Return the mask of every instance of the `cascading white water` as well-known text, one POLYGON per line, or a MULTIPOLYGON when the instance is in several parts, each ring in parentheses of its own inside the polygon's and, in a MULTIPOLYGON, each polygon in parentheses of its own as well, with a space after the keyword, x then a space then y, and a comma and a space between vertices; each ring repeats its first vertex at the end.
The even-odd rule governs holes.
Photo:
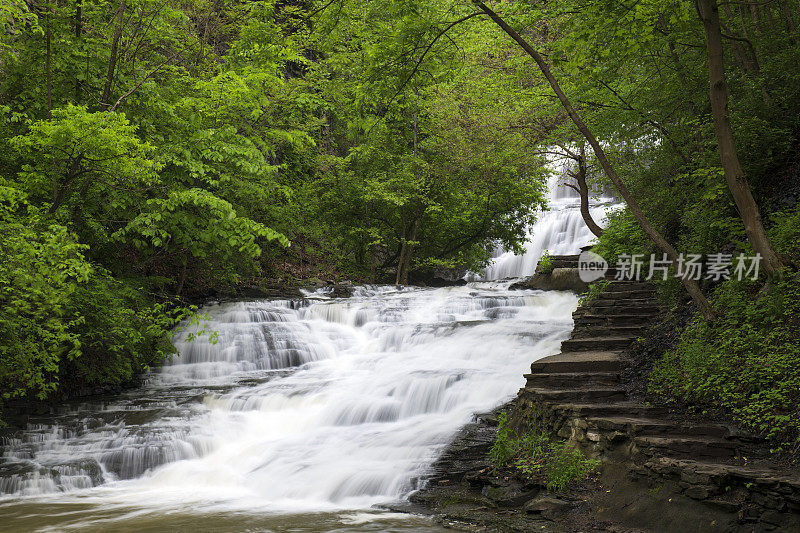
MULTIPOLYGON (((189 342, 186 331, 176 344, 181 354, 148 379, 146 386, 106 401, 67 405, 56 414, 38 418, 25 429, 3 437, 0 464, 0 523, 12 530, 219 531, 378 531, 432 531, 430 522, 368 509, 408 496, 455 433, 477 413, 490 410, 515 394, 531 361, 555 353, 571 329, 576 297, 567 293, 507 290, 509 283, 475 282, 463 287, 399 290, 392 287, 359 287, 350 299, 331 299, 320 291, 298 301, 260 301, 217 304, 202 309, 209 317, 206 329, 218 333, 216 344, 206 335, 189 342)), ((531 229, 524 256, 500 253, 483 277, 490 280, 531 274, 544 249, 556 254, 576 253, 593 238, 578 212, 579 198, 554 177, 550 180, 550 207, 531 229)), ((613 198, 602 198, 591 209, 599 223, 613 198)))
MULTIPOLYGON (((492 262, 481 275, 470 274, 467 279, 472 280, 496 280, 510 278, 518 278, 532 275, 541 256, 547 251, 552 255, 570 255, 580 253, 581 248, 592 243, 595 238, 583 220, 580 210, 580 197, 577 191, 565 186, 564 182, 570 180, 563 171, 553 173, 548 182, 548 210, 539 212, 535 223, 528 231, 524 254, 518 255, 498 248, 492 262)), ((592 189, 590 193, 590 211, 593 218, 599 225, 604 226, 606 213, 620 207, 616 199, 599 189, 592 189)))
POLYGON ((206 337, 177 343, 182 354, 149 379, 147 386, 106 403, 97 402, 74 406, 6 439, 0 469, 0 514, 13 518, 19 529, 34 529, 42 524, 63 529, 113 524, 118 529, 145 515, 162 525, 188 513, 205 518, 246 514, 278 516, 293 523, 326 511, 344 522, 353 518, 341 510, 367 509, 408 496, 453 435, 478 412, 489 410, 513 396, 523 383, 522 375, 533 360, 557 352, 561 341, 569 335, 576 299, 572 294, 507 290, 506 284, 476 283, 464 287, 398 290, 392 287, 360 287, 351 299, 329 299, 319 292, 302 301, 267 301, 228 303, 206 307, 209 329, 219 333, 216 345, 206 337), (73 509, 62 516, 41 518, 55 509, 73 509))

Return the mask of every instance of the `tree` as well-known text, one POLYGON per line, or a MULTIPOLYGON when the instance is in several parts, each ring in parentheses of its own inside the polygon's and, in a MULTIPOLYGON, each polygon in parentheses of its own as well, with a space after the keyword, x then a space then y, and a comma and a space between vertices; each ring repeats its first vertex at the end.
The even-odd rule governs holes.
POLYGON ((494 51, 498 41, 479 29, 461 26, 463 32, 475 34, 441 39, 444 30, 456 28, 465 19, 451 6, 398 2, 334 11, 333 28, 321 28, 328 67, 337 74, 322 81, 333 108, 326 116, 335 127, 332 136, 340 135, 337 147, 326 142, 329 151, 322 158, 327 168, 336 168, 321 175, 315 189, 321 197, 319 218, 341 224, 339 247, 350 252, 352 268, 365 268, 381 279, 391 268, 393 281, 403 283, 416 276, 428 275, 439 269, 478 270, 487 263, 496 244, 519 250, 543 194, 542 157, 529 152, 529 139, 515 127, 530 109, 530 102, 507 90, 514 82, 495 73, 482 62, 488 45, 494 51))
POLYGON ((776 252, 765 231, 759 208, 754 199, 738 157, 728 113, 728 91, 723 61, 723 45, 720 27, 719 10, 716 0, 697 0, 698 12, 704 25, 709 69, 710 91, 710 99, 718 148, 726 181, 732 194, 745 228, 748 239, 754 250, 761 255, 764 261, 764 270, 771 276, 777 275, 784 264, 776 252))
POLYGON ((570 183, 563 184, 578 192, 580 199, 580 211, 583 219, 590 231, 597 237, 601 237, 603 233, 603 229, 594 221, 589 208, 589 191, 587 183, 587 165, 585 151, 585 147, 582 142, 578 151, 574 151, 561 147, 577 165, 577 169, 568 171, 568 173, 575 181, 577 185, 570 183))
MULTIPOLYGON (((522 49, 532 57, 550 85, 573 122, 592 148, 604 172, 614 185, 626 203, 644 232, 667 256, 679 272, 680 270, 678 253, 655 228, 645 216, 638 203, 621 180, 609 160, 603 148, 594 135, 578 114, 551 71, 549 64, 537 51, 498 15, 479 0, 473 0, 474 4, 485 13, 506 33, 519 44, 522 49)), ((714 318, 714 312, 709 302, 696 282, 684 276, 680 280, 703 314, 709 319, 714 318)))
POLYGON ((284 247, 289 246, 289 241, 284 235, 246 218, 238 217, 231 204, 202 189, 190 189, 174 193, 165 199, 152 199, 147 202, 147 209, 112 236, 117 242, 131 242, 138 249, 149 253, 150 257, 143 259, 145 263, 158 256, 163 262, 165 257, 176 256, 181 266, 175 293, 179 296, 183 290, 190 259, 213 261, 220 270, 235 280, 235 273, 240 267, 235 262, 259 257, 262 252, 257 240, 276 241, 284 247))

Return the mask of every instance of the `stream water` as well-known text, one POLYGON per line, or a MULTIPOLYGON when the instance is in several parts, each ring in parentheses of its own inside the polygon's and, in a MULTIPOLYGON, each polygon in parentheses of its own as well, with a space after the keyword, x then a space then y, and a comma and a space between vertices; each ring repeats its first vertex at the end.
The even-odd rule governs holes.
MULTIPOLYGON (((302 300, 237 302, 206 306, 207 329, 218 334, 215 344, 206 334, 188 343, 185 332, 177 344, 181 355, 147 378, 145 386, 111 398, 63 405, 56 414, 32 420, 25 430, 6 434, 0 449, 0 531, 311 531, 438 531, 427 518, 381 510, 415 490, 447 443, 476 413, 488 411, 515 395, 531 362, 559 351, 560 341, 569 336, 577 298, 570 293, 508 290, 509 282, 478 281, 465 286, 435 289, 364 286, 347 299, 330 298, 325 292, 310 293, 302 300)), ((551 233, 575 218, 576 202, 556 198, 559 208, 542 221, 551 233)), ((575 252, 585 238, 583 232, 563 231, 548 238, 558 252, 575 252)), ((512 260, 500 254, 494 268, 512 260)))

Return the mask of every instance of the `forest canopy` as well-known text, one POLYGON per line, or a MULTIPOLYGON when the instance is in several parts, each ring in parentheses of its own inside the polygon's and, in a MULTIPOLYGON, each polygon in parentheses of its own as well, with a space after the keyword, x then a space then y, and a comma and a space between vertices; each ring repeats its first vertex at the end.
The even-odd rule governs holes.
MULTIPOLYGON (((153 0, 9 0, 0 7, 0 384, 4 400, 33 394, 42 399, 96 385, 124 382, 172 353, 169 330, 208 294, 270 279, 318 278, 406 284, 481 270, 497 247, 519 251, 544 199, 549 162, 565 160, 593 183, 616 189, 629 207, 611 219, 596 249, 611 259, 621 252, 763 253, 772 278, 796 264, 800 63, 797 1, 741 2, 643 0, 639 2, 403 0, 399 1, 153 0)), ((686 286, 705 320, 714 320, 713 286, 686 286)))

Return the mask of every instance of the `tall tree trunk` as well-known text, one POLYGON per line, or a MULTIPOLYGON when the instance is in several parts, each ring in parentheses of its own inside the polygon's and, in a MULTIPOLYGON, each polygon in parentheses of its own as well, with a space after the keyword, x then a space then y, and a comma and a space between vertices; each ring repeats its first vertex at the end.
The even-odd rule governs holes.
POLYGON ((403 259, 401 272, 402 272, 399 284, 407 285, 409 281, 409 273, 411 269, 411 263, 415 246, 415 242, 418 236, 418 233, 421 221, 421 213, 418 211, 413 220, 409 241, 406 246, 406 253, 403 259))
POLYGON ((583 219, 587 226, 593 234, 599 238, 603 235, 603 230, 594 220, 591 214, 589 206, 589 193, 586 179, 587 175, 587 169, 584 144, 581 142, 580 152, 578 162, 578 172, 574 175, 578 185, 578 191, 580 195, 580 211, 583 219))
MULTIPOLYGON (((755 43, 755 39, 760 35, 760 23, 756 6, 750 6, 750 17, 753 24, 753 36, 750 35, 745 18, 745 7, 741 4, 739 7, 742 32, 743 37, 746 39, 752 51, 757 72, 760 72, 760 65, 762 62, 762 57, 759 49, 755 43)), ((722 24, 720 21, 720 32, 722 29, 722 24)))
POLYGON ((709 65, 710 98, 716 136, 725 177, 744 225, 747 237, 755 252, 761 254, 764 262, 764 271, 771 276, 776 276, 783 265, 780 258, 766 235, 760 213, 742 169, 734 143, 733 134, 728 114, 728 92, 723 61, 723 47, 718 8, 716 0, 697 0, 706 36, 706 46, 709 65))
POLYGON ((395 285, 400 285, 403 278, 403 269, 405 265, 405 258, 407 251, 407 234, 404 228, 401 245, 400 253, 397 260, 397 267, 396 272, 395 285))
MULTIPOLYGON (((602 147, 588 127, 577 113, 556 79, 553 75, 547 62, 541 55, 498 15, 479 0, 472 0, 475 5, 485 13, 505 32, 520 45, 522 49, 532 57, 555 93, 575 125, 591 146, 605 173, 615 186, 626 203, 642 229, 648 236, 667 256, 671 260, 677 271, 679 267, 679 256, 677 252, 652 225, 646 217, 635 199, 622 181, 609 161, 602 147)), ((715 315, 711 305, 696 282, 685 276, 680 280, 705 317, 710 320, 714 319, 715 315)))
MULTIPOLYGON (((76 8, 74 23, 74 32, 76 44, 76 47, 81 47, 82 27, 83 27, 82 14, 82 0, 76 0, 75 4, 76 8)), ((76 105, 81 103, 81 88, 80 81, 76 75, 74 82, 75 84, 75 94, 74 96, 76 105)))
MULTIPOLYGON (((406 253, 403 264, 402 273, 401 284, 407 285, 409 278, 409 272, 411 268, 411 262, 421 220, 419 201, 416 200, 415 214, 413 219, 410 240, 406 247, 406 253)), ((413 138, 414 176, 417 183, 419 178, 419 172, 417 159, 418 155, 418 146, 419 110, 415 109, 413 124, 413 138)), ((414 76, 414 93, 418 98, 418 90, 416 82, 416 73, 414 76)), ((417 102, 415 97, 415 106, 416 108, 417 102)))
POLYGON ((781 0, 781 6, 786 24, 789 31, 791 40, 794 44, 798 43, 797 31, 794 19, 791 8, 786 0, 781 0))
POLYGON ((46 39, 46 87, 47 113, 48 119, 52 119, 52 81, 51 58, 51 15, 49 11, 50 7, 47 7, 46 18, 45 41, 46 39))
POLYGON ((762 19, 766 18, 768 26, 770 32, 775 32, 776 28, 775 19, 770 5, 768 4, 766 5, 762 5, 761 7, 763 11, 763 15, 762 19))
MULTIPOLYGON (((732 40, 731 45, 735 56, 744 71, 750 74, 757 74, 760 69, 757 56, 752 46, 745 48, 741 40, 732 40), (751 59, 750 51, 753 55, 751 59)), ((745 42, 750 43, 743 9, 740 5, 738 20, 739 19, 742 32, 745 42)), ((729 4, 724 4, 723 7, 728 17, 732 21, 737 18, 729 4)), ((725 31, 730 34, 735 33, 725 27, 725 31)))
POLYGON ((176 297, 179 297, 182 293, 187 275, 188 253, 182 258, 182 264, 178 282, 176 290, 176 297))
POLYGON ((113 83, 116 64, 118 57, 118 47, 123 28, 123 20, 126 4, 126 0, 121 0, 115 18, 115 26, 108 66, 105 84, 100 103, 101 110, 106 109, 110 104, 111 91, 113 83))
MULTIPOLYGON (((678 54, 675 41, 669 30, 666 18, 662 15, 659 15, 659 22, 667 39, 669 53, 672 61, 675 67, 676 73, 681 84, 686 88, 692 87, 688 73, 678 54)), ((703 143, 702 128, 696 125, 694 128, 695 146, 696 151, 702 151, 703 147, 703 143)), ((692 119, 696 120, 698 115, 696 107, 691 97, 691 93, 687 93, 687 108, 692 119)))
POLYGON ((758 35, 764 31, 763 25, 759 11, 759 7, 755 2, 750 1, 749 6, 751 17, 753 21, 756 35, 758 35))
MULTIPOLYGON (((396 280, 396 285, 408 285, 409 275, 411 267, 411 262, 420 225, 423 212, 421 204, 418 198, 415 202, 415 207, 410 234, 410 238, 404 240, 401 250, 401 255, 398 260, 398 266, 396 280)), ((419 170, 417 161, 418 153, 419 119, 419 112, 416 108, 413 120, 413 142, 414 172, 415 180, 419 180, 419 170)), ((416 84, 416 75, 414 76, 415 84, 414 89, 415 95, 418 95, 418 90, 416 84)))

